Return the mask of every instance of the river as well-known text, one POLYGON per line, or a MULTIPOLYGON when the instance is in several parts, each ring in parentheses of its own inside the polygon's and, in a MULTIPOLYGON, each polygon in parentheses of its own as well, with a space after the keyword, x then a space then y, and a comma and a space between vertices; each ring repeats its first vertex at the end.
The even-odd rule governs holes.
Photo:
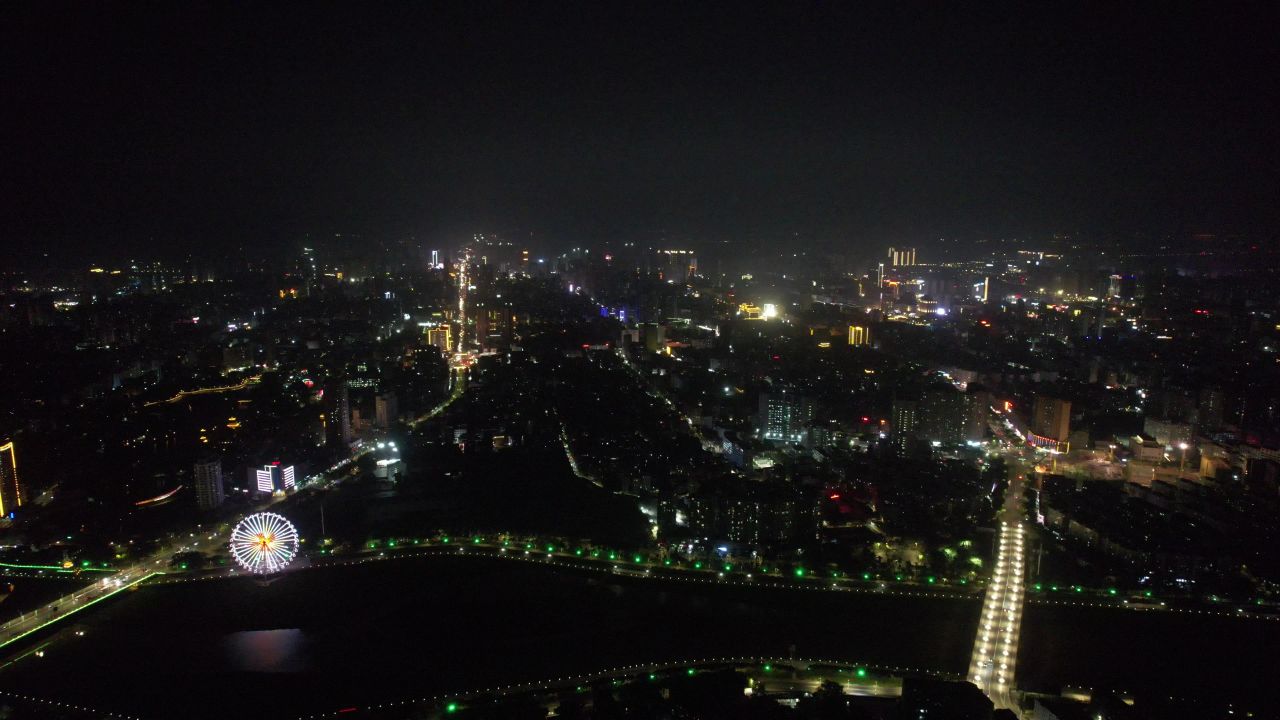
MULTIPOLYGON (((626 577, 511 560, 463 556, 439 556, 300 570, 267 582, 244 577, 146 586, 75 619, 83 637, 64 630, 40 659, 28 658, 0 674, 0 688, 147 718, 282 718, 599 670, 615 666, 721 656, 801 656, 960 674, 966 671, 979 606, 976 599, 908 597, 862 593, 751 587, 626 577)), ((1280 646, 1280 622, 1032 604, 1025 617, 1018 681, 1039 685, 1113 679, 1185 688, 1189 677, 1204 680, 1192 688, 1252 693, 1277 667, 1269 648, 1280 646)))

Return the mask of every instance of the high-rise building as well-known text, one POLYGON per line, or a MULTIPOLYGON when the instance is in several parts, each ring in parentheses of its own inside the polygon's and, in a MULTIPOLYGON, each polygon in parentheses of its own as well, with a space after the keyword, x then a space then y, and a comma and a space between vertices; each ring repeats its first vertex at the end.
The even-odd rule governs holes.
POLYGON ((451 327, 449 323, 445 322, 428 328, 426 332, 427 342, 440 350, 442 354, 449 355, 452 351, 452 338, 451 327))
POLYGON ((1127 275, 1114 274, 1109 276, 1108 281, 1108 289, 1107 293, 1109 298, 1131 300, 1136 298, 1138 294, 1137 277, 1131 274, 1127 275))
POLYGON ((1204 387, 1199 392, 1197 418, 1197 423, 1201 432, 1212 433, 1220 430, 1224 422, 1224 394, 1219 388, 1211 387, 1204 387))
POLYGON ((319 277, 319 269, 314 248, 304 247, 302 251, 301 266, 301 270, 306 282, 305 289, 307 295, 311 295, 314 291, 319 277))
POLYGON ((916 265, 916 248, 902 249, 897 249, 890 247, 887 254, 889 267, 907 267, 916 265))
POLYGON ((968 440, 981 438, 980 428, 977 437, 973 437, 976 421, 978 404, 973 396, 946 386, 928 390, 922 397, 920 402, 917 434, 925 440, 951 445, 960 444, 968 440))
POLYGON ((850 325, 848 329, 848 344, 851 346, 871 346, 871 327, 863 325, 850 325))
POLYGON ((1165 447, 1174 448, 1179 446, 1192 444, 1194 440, 1194 432, 1191 424, 1165 420, 1154 417, 1147 417, 1144 421, 1143 432, 1147 435, 1154 438, 1165 447))
POLYGON ((898 399, 893 402, 891 412, 892 445, 899 452, 905 451, 914 443, 938 443, 950 445, 960 444, 972 440, 980 440, 985 433, 981 401, 976 395, 959 391, 949 386, 938 386, 925 390, 918 399, 898 399))
POLYGON ((658 323, 642 323, 640 327, 641 338, 646 350, 652 352, 661 352, 666 346, 666 327, 658 323))
POLYGON ((1034 403, 1030 430, 1036 435, 1060 442, 1065 442, 1069 437, 1071 406, 1071 401, 1036 394, 1034 403))
POLYGON ((328 401, 328 410, 325 422, 328 441, 332 444, 339 444, 343 447, 349 446, 354 439, 351 419, 350 392, 345 378, 339 377, 329 382, 326 391, 326 397, 328 401))
POLYGON ((251 481, 258 492, 267 493, 290 490, 294 488, 296 484, 295 470, 293 466, 283 466, 278 460, 259 468, 253 468, 249 469, 251 481))
POLYGON ((967 385, 966 393, 969 399, 968 429, 966 433, 966 441, 982 442, 989 432, 991 417, 991 407, 995 401, 991 392, 978 384, 967 385))
POLYGON ((1121 284, 1122 276, 1117 274, 1111 274, 1108 279, 1108 297, 1113 298, 1119 298, 1121 294, 1121 284))
POLYGON ((973 292, 973 298, 983 303, 988 302, 990 287, 990 277, 985 275, 981 281, 973 284, 972 288, 973 292))
POLYGON ((0 446, 0 517, 9 517, 22 503, 21 488, 16 463, 15 445, 12 440, 0 446))
POLYGON ((762 393, 759 402, 759 421, 760 435, 764 440, 794 443, 802 442, 806 439, 809 427, 813 418, 813 405, 809 397, 783 389, 779 391, 762 393))
POLYGON ((892 404, 890 418, 891 428, 891 441, 895 449, 900 452, 904 451, 916 433, 919 425, 919 403, 915 400, 907 400, 895 399, 892 404))
POLYGON ((390 428, 398 420, 399 414, 397 397, 395 393, 391 391, 387 391, 377 395, 375 399, 375 421, 378 427, 385 430, 390 428))
POLYGON ((215 456, 198 459, 194 466, 193 481, 198 507, 203 510, 213 509, 221 505, 225 498, 224 491, 221 459, 215 456))
POLYGON ((475 321, 475 336, 482 348, 487 349, 508 345, 511 341, 514 324, 513 315, 509 306, 488 307, 478 304, 473 314, 475 321))
POLYGON ((750 545, 791 540, 813 528, 814 516, 812 512, 807 512, 803 496, 794 488, 779 484, 766 484, 752 482, 718 485, 713 489, 706 488, 686 498, 688 523, 691 530, 700 535, 730 542, 750 545))

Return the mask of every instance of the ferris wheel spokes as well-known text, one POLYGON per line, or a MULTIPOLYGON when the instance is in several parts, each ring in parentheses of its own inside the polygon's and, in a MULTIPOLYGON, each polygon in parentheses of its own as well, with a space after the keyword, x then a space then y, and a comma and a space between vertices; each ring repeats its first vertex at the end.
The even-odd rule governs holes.
POLYGON ((296 529, 286 518, 276 513, 263 512, 250 515, 241 520, 231 532, 230 548, 235 561, 247 571, 258 574, 267 574, 281 571, 297 556, 299 541, 296 529))

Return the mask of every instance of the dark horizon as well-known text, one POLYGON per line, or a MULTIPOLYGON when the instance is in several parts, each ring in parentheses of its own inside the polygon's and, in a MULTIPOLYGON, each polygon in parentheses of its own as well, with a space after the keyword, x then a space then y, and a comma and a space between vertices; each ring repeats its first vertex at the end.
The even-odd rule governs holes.
POLYGON ((897 241, 1080 233, 1095 237, 1234 232, 1273 238, 1280 215, 1277 144, 1266 109, 1276 104, 1276 45, 1265 18, 1242 9, 1149 13, 1100 5, 1020 16, 985 7, 914 10, 804 6, 745 11, 666 4, 642 11, 573 5, 524 14, 487 4, 481 8, 386 6, 354 12, 340 7, 110 6, 5 7, 5 60, 14 71, 0 94, 8 108, 0 233, 7 247, 62 255, 204 253, 300 244, 307 234, 353 233, 385 240, 411 236, 438 243, 497 229, 559 245, 668 237, 752 244, 798 234, 862 251, 897 241))

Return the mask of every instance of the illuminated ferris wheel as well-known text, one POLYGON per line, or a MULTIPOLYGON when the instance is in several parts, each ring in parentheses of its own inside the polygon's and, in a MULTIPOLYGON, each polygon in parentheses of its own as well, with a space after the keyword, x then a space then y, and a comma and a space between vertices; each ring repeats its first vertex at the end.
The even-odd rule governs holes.
POLYGON ((247 516, 236 525, 231 534, 230 548, 235 561, 247 571, 259 574, 267 574, 280 571, 292 561, 298 552, 299 541, 296 529, 287 519, 276 513, 262 512, 247 516))

